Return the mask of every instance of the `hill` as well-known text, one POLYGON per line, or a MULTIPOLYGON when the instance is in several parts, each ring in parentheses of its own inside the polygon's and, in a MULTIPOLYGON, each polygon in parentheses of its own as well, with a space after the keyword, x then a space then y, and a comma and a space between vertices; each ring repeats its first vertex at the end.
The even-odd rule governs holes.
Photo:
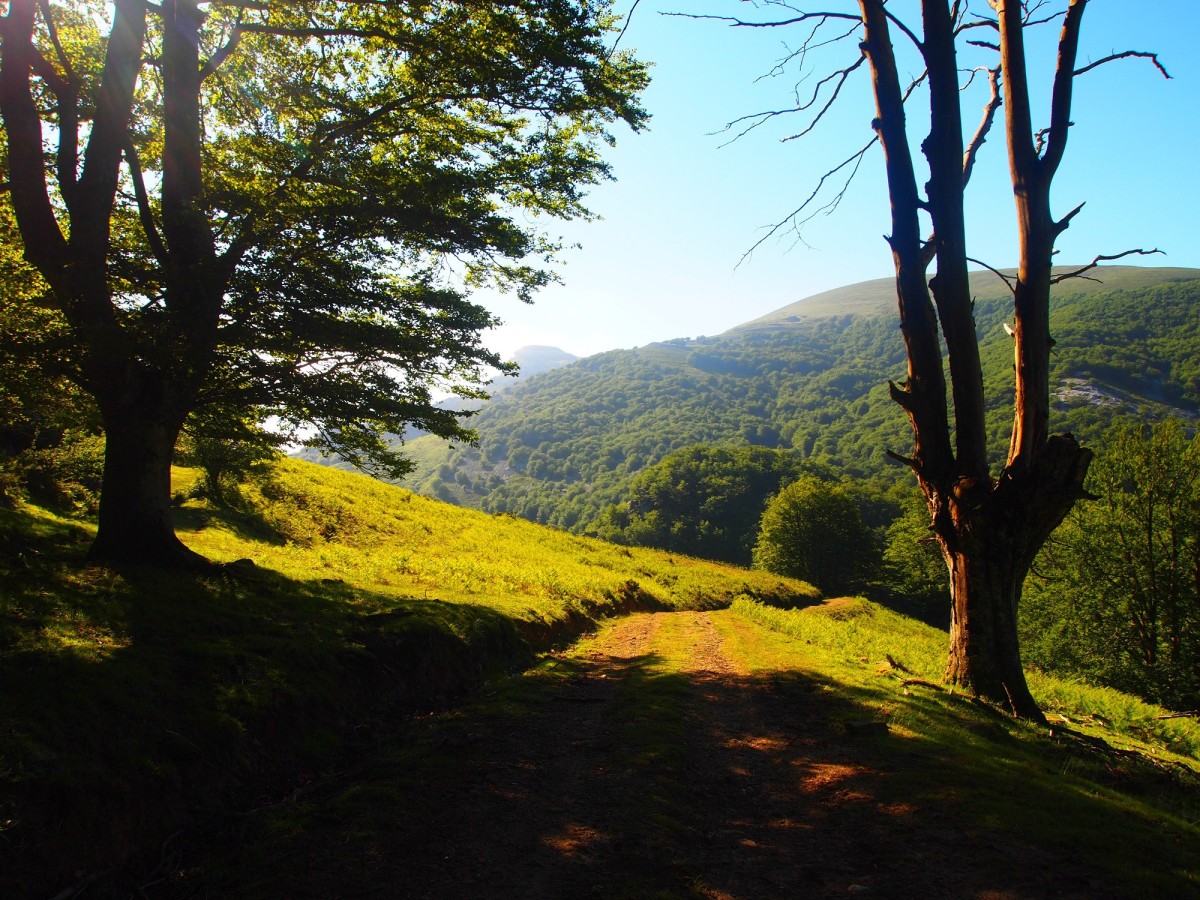
POLYGON ((1065 883, 1067 896, 1190 896, 1197 890, 1200 726, 1127 696, 1033 674, 1030 685, 1056 724, 1041 731, 936 687, 946 634, 857 598, 819 599, 806 584, 660 552, 614 546, 513 519, 456 508, 368 478, 291 460, 239 487, 232 509, 188 499, 193 473, 178 471, 177 525, 187 544, 223 565, 198 577, 90 568, 81 558, 94 525, 29 507, 0 511, 0 889, 4 897, 391 896, 400 884, 429 896, 562 896, 588 884, 611 896, 680 895, 844 895, 853 883, 896 897, 934 885, 947 897, 1065 883))
MULTIPOLYGON (((886 279, 843 288, 803 300, 717 336, 677 340, 596 355, 518 383, 484 407, 471 422, 480 435, 479 448, 449 448, 437 439, 423 438, 407 446, 418 468, 404 483, 421 493, 466 506, 512 514, 580 532, 594 531, 605 508, 629 501, 632 478, 673 451, 695 444, 757 446, 784 450, 809 463, 856 478, 903 479, 907 474, 886 460, 885 449, 906 450, 912 445, 904 415, 887 396, 887 381, 904 377, 904 353, 894 314, 894 285, 886 279)), ((1200 326, 1194 313, 1200 298, 1200 270, 1108 267, 1096 271, 1096 281, 1072 279, 1055 288, 1051 323, 1057 343, 1052 376, 1055 387, 1053 426, 1095 442, 1117 416, 1195 418, 1200 412, 1200 326)), ((1011 343, 1002 326, 1010 312, 1005 287, 993 274, 975 273, 976 313, 989 407, 989 431, 997 465, 1006 449, 1011 413, 1011 343)))
MULTIPOLYGON (((186 499, 195 472, 177 471, 176 527, 187 545, 222 565, 210 575, 190 578, 138 570, 112 572, 87 566, 83 558, 95 524, 58 517, 34 506, 0 512, 0 897, 49 897, 69 886, 87 887, 87 876, 143 876, 158 864, 163 839, 183 828, 284 798, 313 776, 388 735, 406 716, 438 707, 590 630, 607 617, 639 609, 700 609, 726 606, 743 594, 788 607, 813 602, 818 592, 801 582, 658 552, 625 548, 540 527, 518 519, 456 508, 368 478, 293 459, 239 487, 233 509, 186 499)), ((133 896, 146 879, 118 884, 110 895, 133 896)))

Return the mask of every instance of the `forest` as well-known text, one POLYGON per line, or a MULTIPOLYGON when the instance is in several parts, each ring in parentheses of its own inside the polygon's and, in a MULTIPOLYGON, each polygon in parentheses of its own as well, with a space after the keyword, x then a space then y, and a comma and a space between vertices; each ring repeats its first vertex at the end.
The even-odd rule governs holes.
MULTIPOLYGON (((578 532, 593 530, 601 511, 632 496, 634 476, 672 452, 694 445, 740 444, 787 450, 806 463, 859 480, 903 481, 905 472, 886 457, 885 450, 903 448, 909 439, 904 417, 887 396, 887 381, 902 369, 904 350, 884 293, 877 304, 879 313, 812 317, 800 326, 786 321, 733 329, 722 336, 689 339, 601 354, 513 386, 470 421, 479 436, 478 447, 449 448, 439 441, 417 441, 408 448, 418 467, 403 483, 427 494, 488 511, 509 513, 578 532)), ((1055 385, 1055 426, 1094 442, 1122 415, 1153 419, 1200 416, 1200 336, 1193 312, 1199 289, 1193 270, 1173 270, 1165 283, 1122 290, 1119 267, 1092 290, 1072 294, 1066 285, 1053 302, 1052 325, 1058 342, 1052 362, 1055 385)), ((1004 300, 998 298, 975 303, 987 389, 989 438, 994 455, 1003 453, 1012 401, 1004 300)))

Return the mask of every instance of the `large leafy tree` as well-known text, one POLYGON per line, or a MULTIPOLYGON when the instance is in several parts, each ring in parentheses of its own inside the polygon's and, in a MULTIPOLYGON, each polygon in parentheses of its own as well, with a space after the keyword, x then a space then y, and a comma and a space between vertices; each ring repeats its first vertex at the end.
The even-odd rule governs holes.
POLYGON ((183 421, 194 409, 210 405, 309 427, 314 441, 356 459, 402 468, 382 438, 407 422, 448 437, 465 434, 458 416, 433 407, 430 392, 440 386, 477 394, 485 367, 501 363, 479 341, 493 317, 467 297, 472 286, 491 281, 525 296, 551 278, 543 265, 557 248, 537 222, 583 215, 582 190, 608 173, 599 151, 613 122, 644 123, 637 97, 647 78, 641 64, 612 48, 608 4, 573 0, 444 0, 404 3, 345 0, 175 0, 96 3, 11 0, 0 23, 0 106, 7 149, 8 188, 26 260, 37 270, 69 334, 73 376, 97 400, 107 441, 98 535, 91 553, 97 560, 189 565, 198 562, 175 537, 168 518, 170 460, 183 421))
POLYGON ((1023 676, 1016 614, 1025 577, 1041 545, 1081 496, 1091 453, 1068 434, 1051 434, 1049 413, 1050 291, 1055 282, 1092 268, 1057 273, 1052 266, 1055 242, 1082 207, 1056 218, 1050 206, 1050 188, 1066 154, 1076 79, 1098 66, 1125 57, 1157 58, 1145 51, 1117 51, 1084 66, 1077 62, 1086 1, 990 0, 985 12, 964 0, 923 0, 907 21, 885 0, 862 0, 813 11, 770 0, 762 6, 785 8, 780 19, 733 24, 799 28, 802 35, 780 67, 810 64, 809 54, 829 46, 851 49, 842 64, 798 94, 793 109, 769 111, 741 120, 748 129, 787 112, 810 118, 794 136, 809 134, 859 71, 869 73, 875 108, 874 136, 858 151, 825 174, 811 196, 786 221, 799 224, 838 202, 821 191, 857 168, 873 145, 882 146, 891 208, 891 230, 886 239, 894 260, 900 325, 907 353, 907 378, 891 386, 891 394, 910 419, 915 445, 910 455, 892 454, 915 472, 949 574, 952 603, 948 681, 1024 716, 1044 720, 1023 676), (1013 296, 1015 410, 1007 456, 997 472, 990 470, 982 371, 969 282, 965 190, 1001 107, 1017 221, 1019 256, 1016 277, 1004 276, 1013 296), (1036 111, 1026 52, 1026 31, 1059 22, 1057 52, 1049 74, 1049 109, 1036 111), (964 79, 990 88, 978 124, 968 131, 963 116, 964 79), (901 78, 908 65, 897 59, 914 59, 915 80, 901 78), (929 129, 917 140, 911 123, 926 123, 929 129), (965 62, 966 50, 981 55, 982 62, 965 62), (919 98, 927 105, 909 119, 919 98))

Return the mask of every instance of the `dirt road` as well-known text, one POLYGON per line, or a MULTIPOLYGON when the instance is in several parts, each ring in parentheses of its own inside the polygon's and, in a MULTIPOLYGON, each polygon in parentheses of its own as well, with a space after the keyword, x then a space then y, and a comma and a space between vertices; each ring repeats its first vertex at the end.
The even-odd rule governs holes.
POLYGON ((795 898, 848 896, 936 898, 1098 897, 1105 892, 1064 861, 1024 843, 1018 834, 1000 840, 946 814, 937 802, 907 798, 892 776, 900 767, 935 764, 935 757, 908 755, 896 737, 845 727, 849 701, 804 672, 753 675, 737 653, 737 634, 750 626, 726 612, 637 614, 620 620, 538 675, 515 679, 516 686, 467 710, 430 717, 408 726, 402 750, 324 785, 285 808, 226 833, 216 859, 192 860, 183 879, 159 886, 149 896, 488 898, 617 897, 795 898))

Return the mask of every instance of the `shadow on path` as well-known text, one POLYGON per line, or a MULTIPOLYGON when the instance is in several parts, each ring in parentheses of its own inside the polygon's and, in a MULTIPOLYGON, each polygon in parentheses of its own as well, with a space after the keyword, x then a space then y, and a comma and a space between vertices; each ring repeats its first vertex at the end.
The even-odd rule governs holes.
POLYGON ((587 655, 567 657, 469 710, 415 721, 399 747, 362 770, 325 783, 287 807, 228 827, 180 880, 147 891, 148 896, 491 898, 618 897, 800 898, 849 896, 935 898, 1104 897, 1103 886, 1089 882, 1066 861, 1020 840, 959 823, 930 800, 896 796, 888 777, 898 766, 935 765, 935 757, 919 757, 883 728, 872 728, 867 699, 803 673, 751 677, 725 655, 706 613, 630 616, 605 633, 587 655), (659 632, 665 620, 685 629, 686 658, 679 659, 680 632, 668 640, 659 632))

